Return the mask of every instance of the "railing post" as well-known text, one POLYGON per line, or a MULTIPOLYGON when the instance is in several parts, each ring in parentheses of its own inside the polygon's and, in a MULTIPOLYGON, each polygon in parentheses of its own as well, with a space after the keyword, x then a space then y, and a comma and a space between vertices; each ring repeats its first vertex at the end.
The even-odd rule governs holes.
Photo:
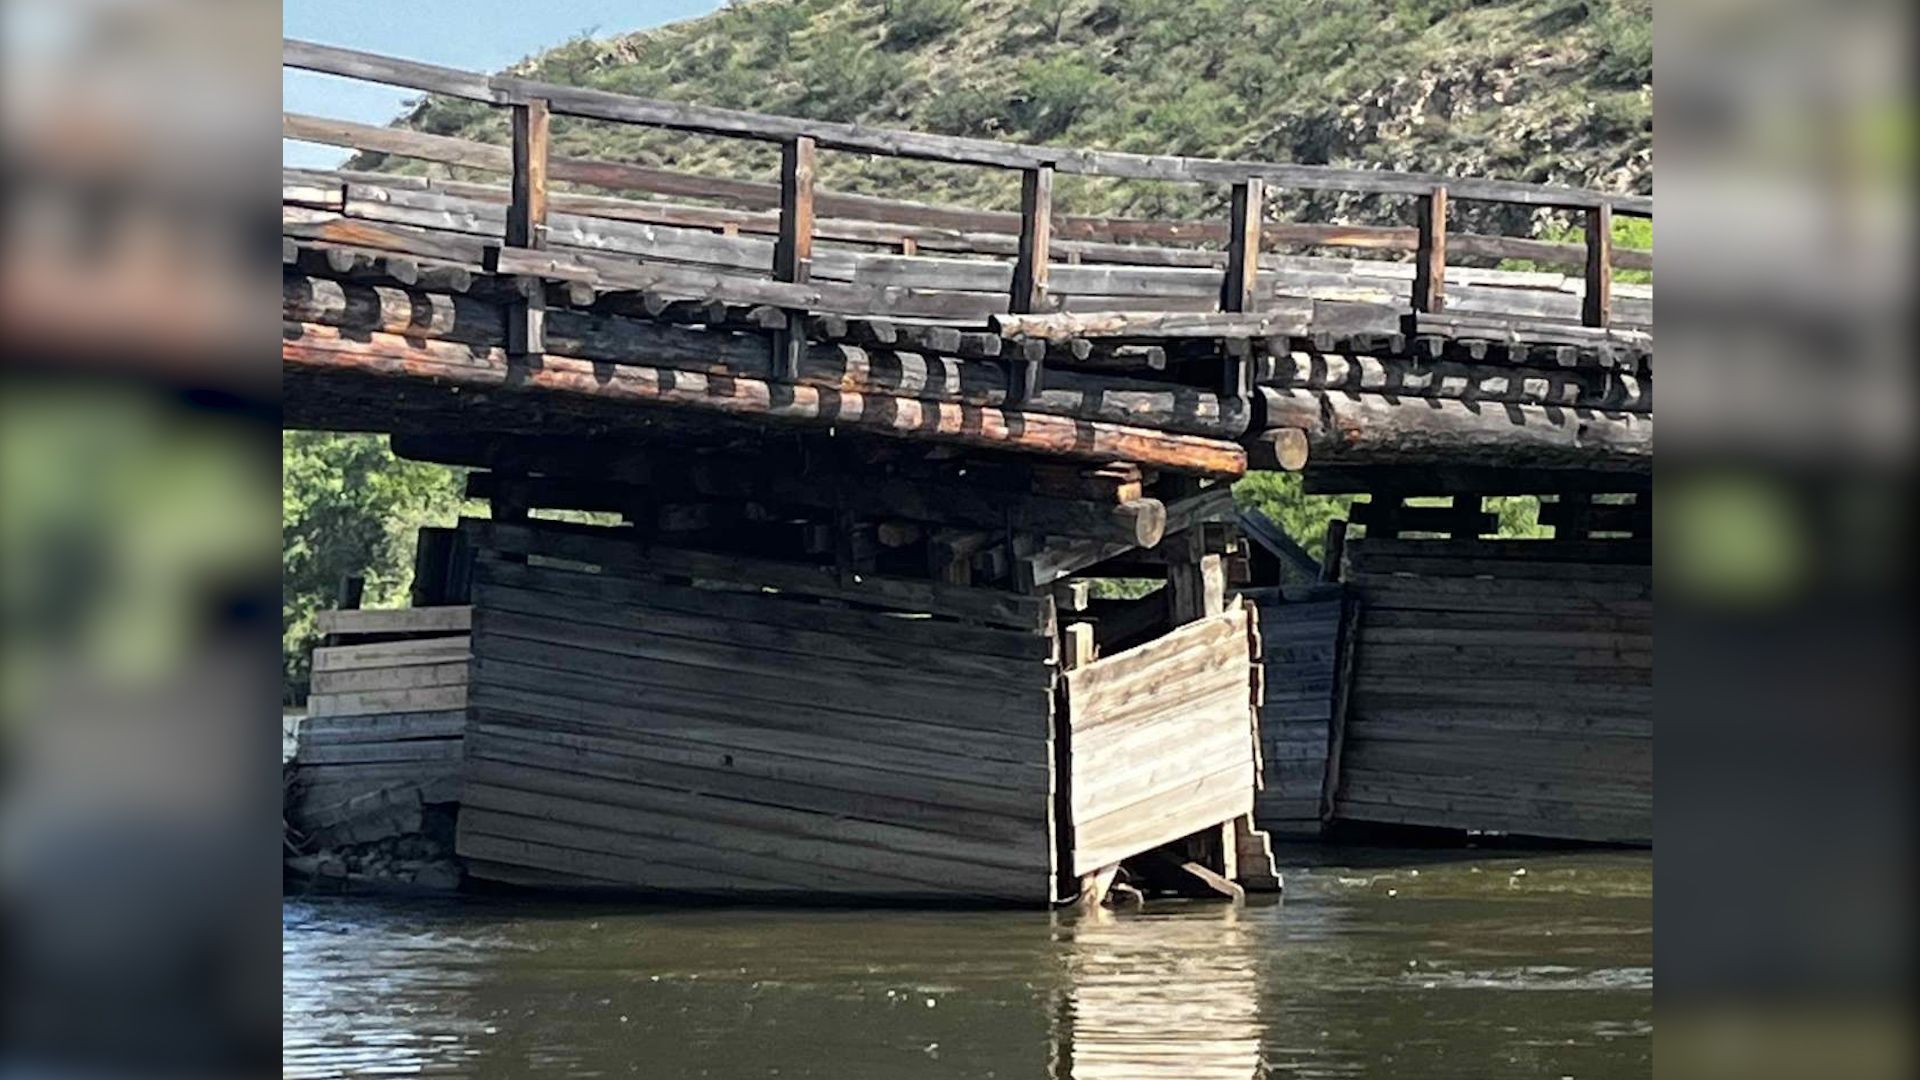
POLYGON ((1010 313, 1027 314, 1046 310, 1053 171, 1052 166, 1040 166, 1025 171, 1022 178, 1021 227, 1010 302, 1010 313))
MULTIPOLYGON (((545 99, 534 98, 512 107, 512 171, 511 193, 504 238, 508 247, 531 249, 545 248, 547 241, 547 188, 550 124, 549 104, 545 99)), ((523 296, 512 304, 508 313, 508 353, 515 355, 536 355, 544 352, 544 289, 522 289, 523 296)))
MULTIPOLYGON (((1264 183, 1261 178, 1253 177, 1232 187, 1227 252, 1227 268, 1220 299, 1222 312, 1249 313, 1258 307, 1258 264, 1263 215, 1264 183)), ((1245 399, 1252 392, 1250 343, 1229 341, 1222 359, 1222 394, 1238 399, 1245 399)))
POLYGON ((1428 195, 1420 197, 1418 203, 1418 243, 1412 304, 1416 313, 1440 313, 1444 306, 1446 255, 1447 240, 1446 236, 1447 188, 1436 185, 1428 195))
POLYGON ((1608 327, 1611 316, 1612 264, 1611 257, 1612 209, 1610 202, 1586 209, 1586 249, 1587 253, 1583 310, 1583 324, 1592 327, 1608 327))
MULTIPOLYGON (((810 136, 796 136, 782 143, 779 229, 774 256, 774 279, 783 283, 804 284, 809 281, 814 234, 814 189, 816 158, 816 141, 810 136)), ((805 311, 789 309, 787 326, 773 335, 772 369, 775 378, 790 381, 797 379, 802 351, 805 347, 805 311)))
POLYGON ((506 242, 509 246, 523 248, 543 248, 546 243, 547 187, 550 128, 549 104, 545 99, 535 98, 512 107, 512 179, 511 200, 506 229, 506 242))
POLYGON ((1257 306, 1257 283, 1264 194, 1264 183, 1259 177, 1253 177, 1232 187, 1226 275, 1222 290, 1221 307, 1224 312, 1253 312, 1257 306))
MULTIPOLYGON (((1047 301, 1053 171, 1051 166, 1043 165, 1025 170, 1022 177, 1021 226, 1008 309, 1013 315, 1046 311, 1047 301)), ((1043 360, 1017 358, 1010 363, 1008 401, 1017 403, 1040 391, 1043 381, 1043 360)))

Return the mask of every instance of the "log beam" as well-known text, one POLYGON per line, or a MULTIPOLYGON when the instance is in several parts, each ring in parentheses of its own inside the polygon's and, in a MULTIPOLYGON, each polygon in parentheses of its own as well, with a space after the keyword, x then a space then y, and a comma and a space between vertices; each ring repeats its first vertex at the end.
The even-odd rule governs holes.
MULTIPOLYGON (((646 503, 650 497, 736 499, 824 511, 846 510, 858 515, 1086 538, 1112 544, 1151 547, 1162 538, 1168 510, 1158 499, 1144 498, 1108 505, 914 480, 828 473, 809 475, 768 464, 764 459, 730 456, 680 458, 640 455, 617 462, 623 477, 643 470, 645 483, 593 479, 614 463, 603 460, 601 472, 580 462, 578 480, 553 473, 570 465, 565 459, 533 460, 545 475, 539 480, 515 481, 487 472, 468 476, 468 496, 480 499, 514 484, 534 506, 581 510, 619 510, 646 503)), ((475 467, 499 464, 483 453, 451 455, 475 467)), ((525 467, 529 459, 515 455, 513 465, 525 467)), ((414 445, 402 442, 401 453, 414 445)))
MULTIPOLYGON (((283 316, 286 320, 489 346, 508 342, 501 308, 476 298, 289 274, 283 277, 283 316)), ((544 313, 544 352, 594 362, 628 363, 761 378, 771 375, 767 331, 720 332, 587 312, 556 310, 544 313)), ((817 342, 803 345, 795 381, 834 393, 852 391, 994 407, 1018 403, 1002 366, 902 350, 817 342)), ((1181 433, 1231 438, 1245 433, 1251 421, 1252 405, 1193 387, 1079 372, 1057 372, 1048 388, 1023 402, 1028 410, 1082 419, 1134 424, 1181 433)))
POLYGON ((1235 443, 1117 424, 1072 419, 1034 412, 852 392, 827 393, 809 386, 784 387, 777 394, 766 380, 735 377, 717 380, 702 374, 625 364, 609 372, 605 365, 551 356, 538 370, 509 370, 505 351, 371 333, 352 338, 331 327, 303 323, 288 325, 281 351, 288 373, 347 373, 470 387, 503 388, 604 401, 674 405, 746 417, 831 424, 897 437, 1062 456, 1091 461, 1126 461, 1205 476, 1236 477, 1245 472, 1246 453, 1235 443))
POLYGON ((1592 467, 1598 463, 1618 472, 1650 470, 1654 443, 1650 415, 1524 404, 1480 404, 1435 398, 1399 399, 1381 395, 1260 387, 1268 425, 1298 426, 1307 432, 1313 462, 1325 465, 1424 465, 1440 459, 1456 466, 1592 467))

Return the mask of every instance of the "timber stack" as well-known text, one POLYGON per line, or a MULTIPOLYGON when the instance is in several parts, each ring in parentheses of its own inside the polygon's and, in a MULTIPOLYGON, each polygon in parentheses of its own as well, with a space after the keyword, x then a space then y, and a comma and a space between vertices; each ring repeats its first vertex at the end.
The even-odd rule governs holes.
POLYGON ((398 853, 406 864, 384 867, 393 873, 451 884, 443 856, 450 857, 452 809, 459 799, 468 689, 471 610, 464 605, 420 608, 339 610, 319 613, 319 628, 329 643, 314 650, 307 713, 296 730, 286 803, 291 845, 306 856, 303 866, 321 876, 361 875, 376 856, 398 853), (339 868, 336 875, 318 874, 323 863, 339 868))
MULTIPOLYGON (((1254 584, 1238 593, 1261 604, 1267 692, 1261 715, 1266 786, 1255 812, 1261 827, 1292 838, 1360 826, 1639 845, 1652 842, 1652 628, 1650 487, 1645 478, 1504 470, 1328 470, 1309 473, 1308 490, 1371 495, 1330 527, 1320 583, 1254 584), (1498 520, 1481 502, 1491 494, 1538 494, 1550 539, 1490 540, 1498 520)), ((1266 531, 1256 520, 1246 535, 1258 542, 1266 531)))
POLYGON ((1334 714, 1343 707, 1342 690, 1349 678, 1341 663, 1352 653, 1345 646, 1352 604, 1338 583, 1303 587, 1271 587, 1244 589, 1238 594, 1259 604, 1266 693, 1259 716, 1264 764, 1264 785, 1256 801, 1255 817, 1266 832, 1293 839, 1318 837, 1325 817, 1324 788, 1330 754, 1334 714))
POLYGON ((1645 546, 1630 541, 1544 542, 1515 541, 1369 540, 1350 548, 1352 579, 1361 610, 1333 813, 1338 819, 1632 844, 1652 842, 1652 596, 1645 546))

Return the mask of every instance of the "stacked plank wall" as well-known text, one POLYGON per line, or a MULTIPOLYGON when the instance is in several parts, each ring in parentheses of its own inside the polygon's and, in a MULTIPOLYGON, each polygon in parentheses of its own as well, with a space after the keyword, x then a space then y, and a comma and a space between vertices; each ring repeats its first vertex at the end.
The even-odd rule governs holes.
POLYGON ((1594 841, 1650 843, 1652 836, 1652 593, 1645 543, 1626 541, 1458 541, 1368 540, 1349 546, 1349 580, 1361 599, 1353 676, 1335 804, 1336 818, 1594 841))
POLYGON ((325 612, 319 626, 337 643, 314 650, 308 712, 297 729, 288 810, 290 823, 311 841, 324 846, 362 842, 419 830, 422 805, 456 802, 467 702, 469 608, 447 607, 325 612))
POLYGON ((638 545, 613 529, 469 522, 464 525, 476 553, 473 705, 457 845, 471 875, 519 883, 583 885, 688 893, 1050 902, 1055 894, 1052 693, 1054 674, 1050 605, 1034 598, 900 580, 835 574, 832 569, 638 545))
POLYGON ((1242 593, 1259 604, 1265 691, 1259 715, 1264 784, 1255 801, 1255 821, 1262 830, 1283 835, 1318 835, 1322 825, 1323 792, 1337 691, 1345 599, 1340 585, 1315 586, 1309 594, 1289 600, 1279 588, 1250 590, 1242 593))

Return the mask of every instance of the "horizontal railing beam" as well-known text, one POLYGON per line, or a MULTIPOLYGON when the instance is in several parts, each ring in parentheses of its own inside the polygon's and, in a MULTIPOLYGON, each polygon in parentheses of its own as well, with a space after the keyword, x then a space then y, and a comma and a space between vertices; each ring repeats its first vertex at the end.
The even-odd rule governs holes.
MULTIPOLYGON (((283 138, 405 157, 491 172, 510 173, 512 164, 506 147, 443 135, 289 113, 283 114, 283 138)), ((1014 241, 1020 230, 1020 214, 819 190, 815 198, 825 238, 859 238, 830 236, 828 217, 899 225, 906 228, 945 232, 945 238, 922 233, 914 238, 922 246, 939 246, 942 238, 950 242, 945 250, 975 250, 965 234, 994 234, 1014 241)), ((609 189, 712 200, 753 210, 777 210, 780 194, 779 184, 695 174, 633 164, 553 155, 549 178, 609 189)), ((1115 244, 1221 244, 1228 237, 1225 223, 1067 215, 1053 219, 1055 241, 1115 244)), ((1264 250, 1290 245, 1409 251, 1416 249, 1418 233, 1411 227, 1281 222, 1267 222, 1263 235, 1264 250)), ((1455 233, 1449 238, 1454 253, 1467 256, 1524 259, 1576 268, 1587 264, 1585 245, 1492 235, 1455 233)), ((1650 271, 1654 263, 1651 251, 1615 247, 1611 253, 1616 269, 1650 271)), ((1094 256, 1107 261, 1126 261, 1113 252, 1094 256)))
POLYGON ((1619 213, 1651 216, 1652 198, 1521 182, 1305 165, 1241 161, 1038 146, 777 116, 682 103, 667 102, 510 76, 486 76, 359 51, 287 39, 282 50, 286 66, 503 105, 546 98, 554 113, 704 134, 776 142, 806 136, 823 148, 957 164, 1024 170, 1046 167, 1060 173, 1142 180, 1234 184, 1257 178, 1275 187, 1419 196, 1444 183, 1453 198, 1572 209, 1606 206, 1619 213))

